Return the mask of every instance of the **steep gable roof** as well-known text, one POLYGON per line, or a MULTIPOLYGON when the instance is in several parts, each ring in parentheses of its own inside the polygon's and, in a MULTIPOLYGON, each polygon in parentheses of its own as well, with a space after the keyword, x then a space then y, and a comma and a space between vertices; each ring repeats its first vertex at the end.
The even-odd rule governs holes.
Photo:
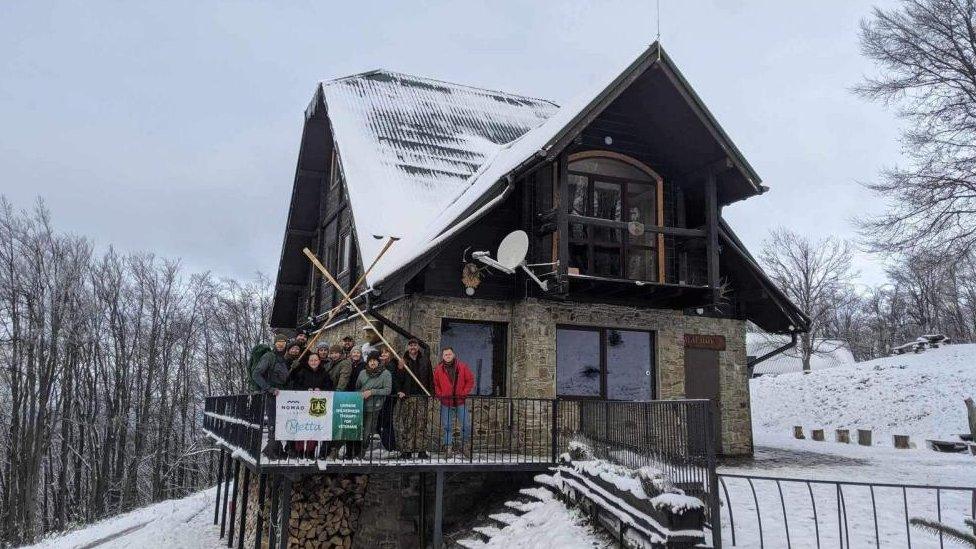
POLYGON ((556 111, 557 105, 544 100, 465 86, 383 70, 378 70, 321 83, 306 115, 312 117, 320 107, 326 110, 332 129, 352 211, 364 263, 369 265, 384 243, 372 235, 395 236, 403 238, 379 264, 368 282, 372 284, 412 257, 422 244, 420 236, 466 187, 482 165, 502 147, 540 125, 556 111))
POLYGON ((480 207, 502 191, 500 180, 558 154, 580 130, 641 75, 655 65, 660 68, 698 119, 735 168, 747 196, 762 192, 761 181, 664 52, 656 42, 562 108, 548 101, 381 70, 373 71, 321 83, 306 113, 309 118, 324 109, 329 119, 352 208, 363 264, 370 265, 384 242, 371 236, 396 236, 402 238, 369 275, 367 282, 372 287, 432 249, 437 243, 488 210, 480 207))

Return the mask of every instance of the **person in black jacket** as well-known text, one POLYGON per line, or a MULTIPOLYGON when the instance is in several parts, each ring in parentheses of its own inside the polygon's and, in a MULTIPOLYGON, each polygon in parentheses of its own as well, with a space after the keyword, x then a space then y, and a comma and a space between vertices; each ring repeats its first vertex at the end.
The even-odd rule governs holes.
POLYGON ((408 342, 406 351, 403 355, 404 363, 398 365, 393 373, 394 385, 394 393, 397 397, 397 409, 394 418, 394 427, 402 458, 410 459, 413 452, 417 452, 420 459, 428 459, 424 435, 428 414, 428 400, 425 396, 424 388, 431 392, 433 387, 432 367, 429 356, 421 347, 418 339, 412 338, 408 342), (417 377, 410 376, 410 371, 417 377), (423 389, 417 379, 424 385, 423 389))
MULTIPOLYGON (((388 398, 384 401, 382 410, 379 417, 378 425, 378 429, 383 447, 388 451, 393 451, 397 449, 397 443, 395 433, 394 422, 395 407, 397 403, 397 398, 388 398)), ((391 350, 384 346, 379 354, 380 366, 390 372, 393 381, 392 394, 396 394, 398 387, 396 379, 396 375, 398 368, 397 364, 398 362, 394 357, 391 350)))
POLYGON ((274 460, 285 457, 285 452, 280 442, 274 440, 274 430, 276 411, 276 398, 280 390, 286 388, 290 372, 288 363, 285 357, 285 346, 278 344, 284 342, 284 337, 280 335, 275 337, 275 350, 264 354, 260 359, 251 374, 253 382, 267 395, 265 399, 265 413, 268 419, 269 442, 261 452, 268 458, 274 460))
POLYGON ((352 367, 349 379, 348 384, 344 390, 346 391, 353 392, 357 390, 356 385, 359 375, 365 368, 365 361, 363 356, 361 350, 357 348, 350 349, 349 358, 352 367))
MULTIPOLYGON (((309 354, 304 362, 292 371, 288 383, 288 390, 309 391, 330 391, 334 390, 331 378, 321 363, 318 354, 309 354)), ((299 441, 289 445, 289 457, 296 457, 300 454, 299 447, 304 447, 304 457, 310 459, 315 457, 315 441, 307 441, 303 443, 299 441)), ((329 452, 329 441, 322 441, 319 447, 319 457, 324 460, 329 452)))

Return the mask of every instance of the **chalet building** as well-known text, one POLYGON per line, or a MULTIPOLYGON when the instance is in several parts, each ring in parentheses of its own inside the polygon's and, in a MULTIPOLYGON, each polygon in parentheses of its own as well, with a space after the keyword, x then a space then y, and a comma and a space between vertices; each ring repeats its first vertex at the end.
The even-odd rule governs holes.
MULTIPOLYGON (((728 456, 752 453, 746 327, 750 321, 766 332, 791 336, 806 329, 808 319, 773 285, 721 215, 723 206, 760 196, 768 189, 664 51, 656 42, 620 71, 568 105, 379 69, 320 83, 308 105, 275 290, 271 324, 278 329, 298 329, 343 299, 316 271, 301 250, 308 246, 375 320, 374 326, 400 345, 413 334, 434 350, 450 344, 477 374, 477 394, 525 398, 641 400, 708 397, 716 402, 719 449, 728 456), (503 239, 515 230, 528 234, 527 267, 507 273, 478 261, 475 252, 487 251, 492 258, 503 239), (392 236, 399 238, 368 273, 359 289, 352 289, 392 236)), ((336 341, 344 335, 363 336, 363 323, 347 310, 330 321, 325 340, 336 341)))

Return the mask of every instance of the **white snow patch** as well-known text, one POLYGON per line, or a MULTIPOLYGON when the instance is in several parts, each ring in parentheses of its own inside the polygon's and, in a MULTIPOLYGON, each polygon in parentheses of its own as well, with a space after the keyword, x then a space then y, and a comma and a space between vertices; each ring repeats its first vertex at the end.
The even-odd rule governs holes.
POLYGON ((72 532, 52 536, 31 547, 31 549, 75 549, 91 545, 108 538, 113 538, 97 545, 98 549, 126 549, 156 547, 211 549, 226 547, 226 540, 219 539, 219 527, 212 524, 216 488, 211 488, 178 500, 169 500, 138 509, 128 513, 107 519, 72 532), (121 533, 129 529, 129 533, 121 533))
POLYGON ((806 429, 825 428, 828 440, 832 440, 832 429, 873 429, 875 444, 892 445, 891 434, 909 434, 915 443, 921 443, 927 438, 948 438, 955 434, 969 432, 963 398, 976 395, 976 344, 956 344, 928 350, 924 353, 892 356, 813 372, 760 377, 750 380, 753 426, 756 433, 789 434, 793 425, 803 425, 806 429))

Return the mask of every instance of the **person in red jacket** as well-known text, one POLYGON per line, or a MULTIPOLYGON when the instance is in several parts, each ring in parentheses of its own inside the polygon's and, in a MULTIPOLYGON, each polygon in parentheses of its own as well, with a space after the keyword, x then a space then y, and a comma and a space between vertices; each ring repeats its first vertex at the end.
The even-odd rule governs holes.
POLYGON ((435 368, 433 378, 435 395, 441 402, 440 421, 443 433, 442 439, 443 451, 449 456, 453 454, 453 447, 452 443, 454 418, 460 423, 461 431, 461 453, 467 457, 471 457, 467 450, 467 444, 470 439, 470 419, 467 413, 466 405, 466 399, 474 388, 474 377, 469 367, 457 358, 452 347, 444 347, 441 352, 441 361, 435 368))

